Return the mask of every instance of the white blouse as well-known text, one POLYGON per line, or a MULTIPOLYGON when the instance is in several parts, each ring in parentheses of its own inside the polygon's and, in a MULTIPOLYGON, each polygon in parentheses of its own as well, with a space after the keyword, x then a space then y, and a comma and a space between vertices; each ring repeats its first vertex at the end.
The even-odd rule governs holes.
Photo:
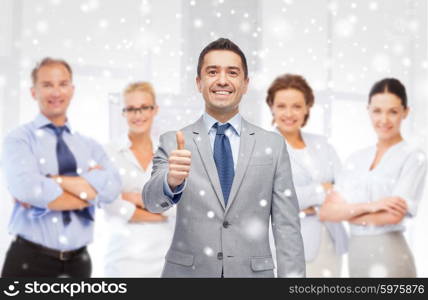
MULTIPOLYGON (((104 207, 106 213, 105 215, 110 226, 109 237, 105 258, 105 275, 115 277, 160 277, 164 263, 164 259, 171 242, 175 224, 175 208, 172 208, 163 214, 169 218, 164 222, 150 222, 128 223, 135 211, 136 205, 119 197, 112 203, 104 207)), ((121 141, 109 144, 105 149, 112 161, 119 171, 122 181, 122 192, 142 193, 144 184, 150 179, 152 168, 152 163, 144 170, 130 149, 131 143, 126 135, 121 141)))
MULTIPOLYGON (((322 184, 327 182, 334 183, 340 171, 341 167, 340 160, 334 148, 327 140, 324 136, 301 132, 306 147, 302 149, 295 149, 286 141, 292 169, 292 175, 300 209, 303 210, 310 207, 320 207, 324 201, 326 194, 322 184)), ((336 253, 340 255, 346 252, 348 248, 348 239, 346 231, 342 223, 320 222, 318 215, 306 216, 301 213, 301 230, 305 251, 305 258, 307 262, 311 261, 318 255, 321 242, 321 227, 325 225, 335 246, 336 253)))
MULTIPOLYGON (((350 156, 345 165, 343 171, 339 177, 337 189, 347 202, 354 203, 372 202, 387 197, 396 196, 400 197, 406 201, 408 208, 408 217, 415 216, 418 204, 422 197, 424 188, 427 168, 426 155, 422 150, 410 145, 407 142, 403 141, 394 145, 387 150, 376 167, 372 170, 369 169, 375 158, 377 147, 373 146, 359 151, 350 156)), ((398 224, 393 225, 373 226, 356 225, 350 224, 351 234, 360 235, 365 235, 380 234, 392 231, 404 231, 405 227, 403 221, 398 224)))

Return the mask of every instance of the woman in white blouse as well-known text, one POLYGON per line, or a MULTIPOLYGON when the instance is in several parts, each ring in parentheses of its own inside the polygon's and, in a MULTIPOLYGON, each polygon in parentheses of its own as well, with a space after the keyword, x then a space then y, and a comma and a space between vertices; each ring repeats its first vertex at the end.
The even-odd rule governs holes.
POLYGON ((334 221, 347 220, 350 224, 351 234, 349 254, 349 271, 351 277, 416 277, 416 270, 412 254, 403 235, 405 228, 403 222, 406 217, 413 217, 416 213, 417 205, 423 194, 426 172, 426 157, 424 152, 408 144, 403 138, 400 131, 402 121, 406 118, 409 112, 405 88, 399 80, 392 78, 388 78, 375 83, 369 94, 368 112, 378 139, 377 144, 368 148, 355 152, 346 162, 343 173, 339 178, 336 191, 329 194, 325 203, 320 210, 320 219, 334 221))
POLYGON ((124 104, 123 115, 126 119, 128 127, 128 133, 123 139, 109 144, 106 149, 113 162, 118 169, 122 180, 122 196, 105 208, 107 217, 110 227, 109 240, 105 258, 105 275, 111 277, 160 277, 164 262, 164 258, 170 244, 175 223, 174 210, 165 215, 148 212, 144 207, 142 199, 142 190, 145 183, 150 177, 152 168, 153 146, 151 135, 152 124, 158 111, 153 87, 148 82, 138 82, 129 85, 124 92, 124 104))
POLYGON ((333 147, 328 143, 326 138, 320 135, 305 133, 301 131, 309 118, 310 109, 314 103, 314 96, 311 88, 303 77, 298 75, 286 74, 275 79, 268 90, 266 101, 270 108, 273 116, 273 122, 276 126, 276 130, 285 138, 292 168, 294 182, 301 211, 301 231, 304 243, 307 277, 340 277, 342 262, 342 256, 347 250, 347 235, 342 223, 321 222, 317 215, 317 210, 322 204, 327 193, 332 187, 340 167, 340 161, 333 147))

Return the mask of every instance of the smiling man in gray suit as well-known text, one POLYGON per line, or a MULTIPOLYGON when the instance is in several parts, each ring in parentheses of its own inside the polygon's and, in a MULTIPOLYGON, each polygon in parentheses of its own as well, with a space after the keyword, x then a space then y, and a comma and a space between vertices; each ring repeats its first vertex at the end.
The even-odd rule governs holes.
POLYGON ((146 208, 152 212, 160 213, 177 204, 177 218, 173 242, 167 254, 162 277, 274 277, 274 264, 269 244, 269 226, 271 218, 276 249, 278 277, 305 277, 304 253, 298 214, 299 208, 293 184, 289 159, 284 139, 275 133, 266 131, 247 122, 239 115, 239 104, 247 89, 249 81, 246 59, 239 47, 230 40, 221 38, 204 48, 199 57, 196 84, 205 101, 205 113, 198 121, 177 132, 168 132, 161 136, 158 150, 155 155, 152 176, 144 187, 143 198, 146 208))

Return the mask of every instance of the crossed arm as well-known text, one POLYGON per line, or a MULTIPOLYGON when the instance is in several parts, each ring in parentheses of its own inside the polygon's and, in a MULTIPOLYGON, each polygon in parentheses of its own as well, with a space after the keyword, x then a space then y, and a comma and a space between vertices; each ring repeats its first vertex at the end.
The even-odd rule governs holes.
POLYGON ((146 210, 143 203, 142 196, 140 193, 125 192, 121 194, 121 199, 129 202, 135 205, 135 210, 128 222, 134 223, 141 222, 161 222, 166 221, 167 217, 159 213, 152 213, 146 210))
POLYGON ((346 203, 341 195, 335 191, 331 191, 327 196, 325 201, 321 207, 319 213, 319 217, 321 221, 330 221, 334 222, 347 221, 353 224, 375 226, 379 226, 392 224, 396 224, 402 221, 408 210, 405 200, 399 197, 386 197, 373 202, 361 203, 346 203))
MULTIPOLYGON (((48 203, 47 207, 51 210, 56 211, 81 210, 91 205, 87 200, 93 200, 97 195, 96 191, 93 188, 84 178, 80 177, 61 176, 55 175, 57 176, 48 176, 53 179, 62 187, 63 193, 52 201, 48 203)), ((25 208, 29 208, 32 206, 30 204, 23 202, 15 198, 15 201, 19 203, 25 208)))

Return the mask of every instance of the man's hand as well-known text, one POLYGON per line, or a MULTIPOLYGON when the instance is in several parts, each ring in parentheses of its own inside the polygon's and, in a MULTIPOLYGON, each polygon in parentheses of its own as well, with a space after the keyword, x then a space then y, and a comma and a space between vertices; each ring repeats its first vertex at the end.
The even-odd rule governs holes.
POLYGON ((89 206, 89 202, 83 200, 68 192, 64 191, 63 194, 54 200, 48 203, 48 207, 50 210, 57 211, 63 211, 76 210, 76 209, 80 210, 85 208, 89 206))
POLYGON ((306 214, 305 215, 311 216, 312 215, 316 215, 317 212, 316 211, 314 207, 313 206, 309 207, 303 210, 300 211, 306 214))
POLYGON ((167 179, 168 184, 172 191, 174 191, 176 187, 183 183, 185 179, 189 176, 191 165, 191 152, 184 149, 185 142, 184 138, 184 134, 180 131, 176 132, 177 146, 177 150, 172 151, 169 157, 169 169, 167 179))
POLYGON ((101 170, 103 169, 101 166, 97 165, 94 166, 89 168, 88 170, 89 172, 96 169, 101 170))
POLYGON ((19 204, 23 207, 27 209, 32 207, 31 206, 31 205, 27 203, 19 201, 18 199, 14 198, 14 201, 19 204))

